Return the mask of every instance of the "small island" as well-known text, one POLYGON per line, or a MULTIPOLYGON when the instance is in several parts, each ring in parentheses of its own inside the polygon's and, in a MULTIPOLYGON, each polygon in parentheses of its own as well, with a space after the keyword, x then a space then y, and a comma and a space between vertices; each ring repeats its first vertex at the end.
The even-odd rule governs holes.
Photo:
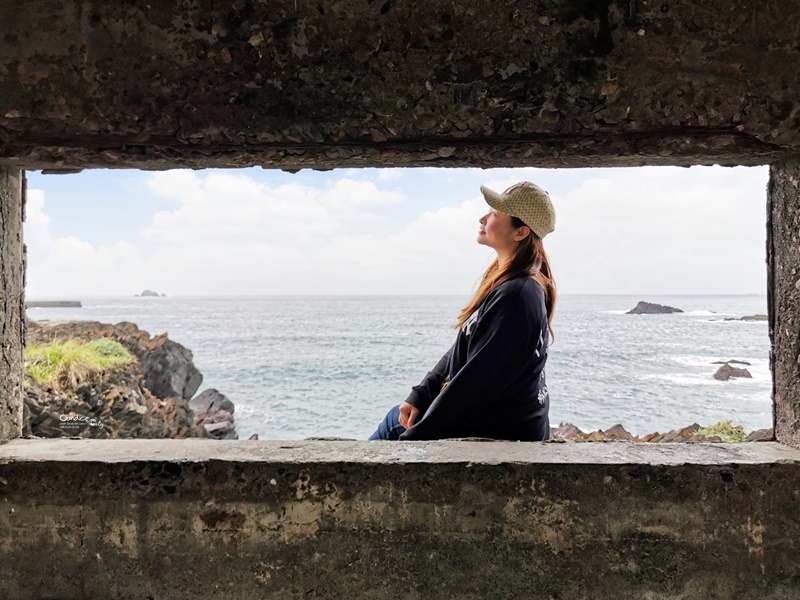
POLYGON ((147 289, 146 289, 140 294, 135 294, 135 297, 166 297, 166 294, 160 294, 154 291, 147 289))
POLYGON ((678 308, 640 301, 634 308, 625 314, 660 314, 683 313, 684 311, 678 308))

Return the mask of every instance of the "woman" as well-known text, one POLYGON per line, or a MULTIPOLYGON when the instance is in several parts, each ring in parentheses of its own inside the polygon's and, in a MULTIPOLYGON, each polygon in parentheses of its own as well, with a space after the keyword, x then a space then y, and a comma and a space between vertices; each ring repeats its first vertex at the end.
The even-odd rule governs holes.
POLYGON ((555 285, 541 240, 555 227, 555 213, 547 192, 530 182, 520 182, 500 194, 481 186, 481 190, 491 210, 481 218, 477 241, 494 249, 497 255, 486 271, 472 299, 461 311, 457 325, 459 331, 454 344, 403 403, 391 410, 370 439, 426 440, 460 437, 485 437, 497 439, 536 441, 549 439, 549 398, 544 372, 556 295, 555 285))

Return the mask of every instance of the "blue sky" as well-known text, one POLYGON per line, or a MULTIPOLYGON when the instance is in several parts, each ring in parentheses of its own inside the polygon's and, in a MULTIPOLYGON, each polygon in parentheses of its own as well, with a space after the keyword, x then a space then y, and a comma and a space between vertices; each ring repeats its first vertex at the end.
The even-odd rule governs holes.
POLYGON ((531 180, 549 191, 557 212, 556 230, 545 241, 561 293, 682 294, 765 294, 766 281, 765 247, 767 167, 620 168, 616 169, 371 169, 287 172, 259 169, 150 172, 123 170, 92 170, 73 175, 28 174, 29 196, 24 234, 28 249, 28 298, 132 295, 148 287, 170 295, 257 294, 468 294, 492 256, 491 250, 475 243, 479 218, 486 209, 478 188, 483 184, 499 191, 518 180, 531 180))

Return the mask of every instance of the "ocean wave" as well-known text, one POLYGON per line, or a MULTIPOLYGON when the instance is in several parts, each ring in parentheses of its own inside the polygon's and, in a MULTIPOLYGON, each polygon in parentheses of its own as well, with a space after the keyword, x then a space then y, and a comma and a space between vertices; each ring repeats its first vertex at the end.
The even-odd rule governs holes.
POLYGON ((747 325, 756 325, 761 326, 767 324, 767 321, 747 320, 741 320, 738 318, 731 319, 719 318, 714 319, 698 319, 697 322, 711 322, 728 324, 747 325))

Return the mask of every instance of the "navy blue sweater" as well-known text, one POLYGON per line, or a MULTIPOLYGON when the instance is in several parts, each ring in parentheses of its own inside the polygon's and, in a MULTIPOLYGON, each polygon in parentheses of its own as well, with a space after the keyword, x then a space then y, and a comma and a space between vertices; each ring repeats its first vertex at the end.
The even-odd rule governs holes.
POLYGON ((549 401, 544 372, 549 336, 543 289, 526 274, 505 282, 492 291, 459 331, 455 342, 419 385, 415 386, 406 401, 420 410, 415 423, 400 436, 400 440, 425 440, 458 437, 485 437, 499 439, 533 441, 549 439, 549 401), (442 391, 441 386, 448 376, 450 381, 442 391))

